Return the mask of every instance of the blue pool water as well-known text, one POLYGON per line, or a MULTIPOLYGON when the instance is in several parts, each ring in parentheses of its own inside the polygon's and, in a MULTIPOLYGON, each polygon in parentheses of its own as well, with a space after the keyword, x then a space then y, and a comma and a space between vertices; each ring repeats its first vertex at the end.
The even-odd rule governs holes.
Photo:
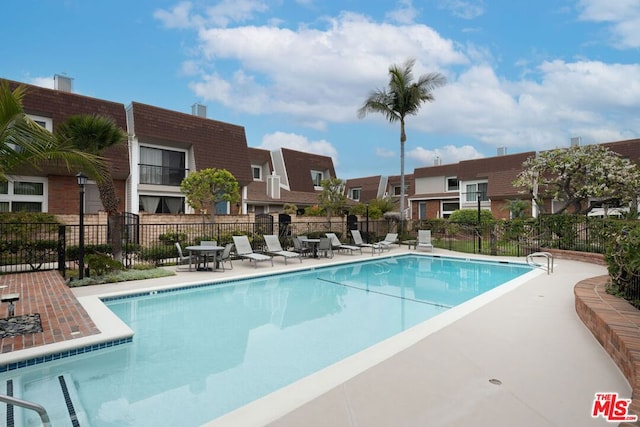
POLYGON ((13 379, 22 398, 43 404, 55 420, 53 425, 71 425, 66 407, 60 397, 58 377, 63 376, 69 386, 71 399, 82 425, 101 426, 197 426, 356 353, 529 271, 530 266, 407 255, 240 281, 150 295, 109 300, 104 303, 136 332, 132 343, 6 373, 0 379, 13 379))

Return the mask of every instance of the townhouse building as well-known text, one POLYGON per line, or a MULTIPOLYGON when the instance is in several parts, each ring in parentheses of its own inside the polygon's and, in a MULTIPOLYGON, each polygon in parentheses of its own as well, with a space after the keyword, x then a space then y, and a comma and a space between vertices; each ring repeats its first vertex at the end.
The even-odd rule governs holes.
MULTIPOLYGON (((193 213, 180 190, 180 182, 191 172, 206 168, 223 168, 229 170, 239 182, 241 189, 241 202, 233 205, 223 201, 215 206, 217 215, 280 212, 286 202, 301 207, 317 204, 321 180, 336 176, 332 158, 283 148, 271 151, 248 147, 244 127, 206 118, 206 107, 196 104, 192 106, 191 114, 173 111, 133 101, 129 106, 73 93, 70 78, 56 75, 54 89, 49 89, 8 80, 11 90, 20 85, 27 88, 23 103, 24 112, 52 133, 69 116, 81 114, 97 114, 113 118, 116 124, 127 132, 128 138, 119 145, 108 149, 102 154, 107 160, 120 202, 120 210, 136 214, 193 213)), ((37 169, 26 166, 14 172, 6 183, 0 183, 0 211, 30 211, 60 214, 74 214, 78 212, 79 194, 75 171, 70 171, 62 164, 50 162, 37 169)), ((95 213, 103 209, 96 184, 90 181, 85 190, 85 213, 95 213)))

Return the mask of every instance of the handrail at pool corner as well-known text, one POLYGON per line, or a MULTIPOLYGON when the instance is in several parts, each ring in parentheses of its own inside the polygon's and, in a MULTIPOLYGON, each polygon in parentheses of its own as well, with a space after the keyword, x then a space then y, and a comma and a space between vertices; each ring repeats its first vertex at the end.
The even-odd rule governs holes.
POLYGON ((544 266, 534 261, 533 257, 544 257, 547 261, 547 265, 546 270, 548 274, 552 273, 554 268, 554 259, 553 255, 549 252, 535 252, 526 256, 527 264, 537 267, 543 268, 544 266))
POLYGON ((14 397, 2 394, 0 394, 0 401, 10 404, 28 409, 37 412, 41 420, 44 427, 51 427, 51 424, 49 416, 45 408, 41 405, 14 397))

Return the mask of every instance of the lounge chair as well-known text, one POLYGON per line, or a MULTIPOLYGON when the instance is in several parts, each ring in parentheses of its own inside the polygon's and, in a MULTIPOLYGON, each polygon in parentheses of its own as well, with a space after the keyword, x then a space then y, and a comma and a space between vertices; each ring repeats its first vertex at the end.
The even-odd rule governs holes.
POLYGON ((230 266, 230 269, 234 269, 231 260, 231 250, 233 249, 234 245, 233 243, 228 243, 223 251, 216 256, 216 265, 222 267, 223 271, 225 270, 224 263, 228 262, 230 266))
POLYGON ((390 250, 392 244, 396 244, 398 240, 398 233, 388 233, 385 238, 385 239, 378 242, 376 243, 380 245, 381 245, 383 249, 387 249, 390 250))
POLYGON ((271 265, 273 266, 273 258, 272 256, 254 252, 251 246, 247 236, 241 235, 243 236, 232 236, 236 250, 236 255, 241 258, 252 260, 254 261, 254 265, 257 269, 257 262, 262 261, 271 261, 271 265))
POLYGON ((376 243, 375 244, 365 243, 364 242, 360 233, 358 230, 351 230, 351 232, 355 245, 360 247, 362 248, 366 247, 371 248, 372 254, 372 255, 377 251, 381 252, 382 250, 382 246, 376 243))
POLYGON ((281 245, 279 239, 277 235, 263 235, 267 248, 267 253, 273 256, 283 256, 286 265, 288 258, 299 258, 300 262, 302 262, 302 257, 300 253, 284 250, 281 245))
POLYGON ((431 230, 418 230, 418 238, 416 244, 416 249, 424 249, 429 251, 433 251, 433 245, 431 241, 431 230))
POLYGON ((362 255, 362 248, 358 246, 342 244, 335 233, 326 233, 326 237, 330 239, 332 246, 332 250, 349 250, 352 255, 354 251, 359 251, 362 255))

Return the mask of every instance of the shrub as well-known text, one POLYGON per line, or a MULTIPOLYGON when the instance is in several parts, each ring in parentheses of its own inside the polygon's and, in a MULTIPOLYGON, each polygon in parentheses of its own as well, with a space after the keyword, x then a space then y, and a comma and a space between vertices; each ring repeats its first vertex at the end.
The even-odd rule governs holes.
POLYGON ((186 233, 178 232, 168 232, 166 233, 160 234, 158 238, 162 242, 166 245, 173 245, 177 242, 184 242, 188 239, 186 233))
POLYGON ((112 259, 110 255, 94 253, 87 256, 86 259, 89 269, 93 274, 101 276, 110 273, 123 270, 124 268, 121 262, 112 259))
MULTIPOLYGON (((478 219, 478 209, 460 209, 451 213, 449 220, 456 223, 470 225, 477 225, 478 219)), ((480 211, 480 217, 482 224, 486 224, 494 221, 493 215, 490 210, 482 209, 480 211)))

